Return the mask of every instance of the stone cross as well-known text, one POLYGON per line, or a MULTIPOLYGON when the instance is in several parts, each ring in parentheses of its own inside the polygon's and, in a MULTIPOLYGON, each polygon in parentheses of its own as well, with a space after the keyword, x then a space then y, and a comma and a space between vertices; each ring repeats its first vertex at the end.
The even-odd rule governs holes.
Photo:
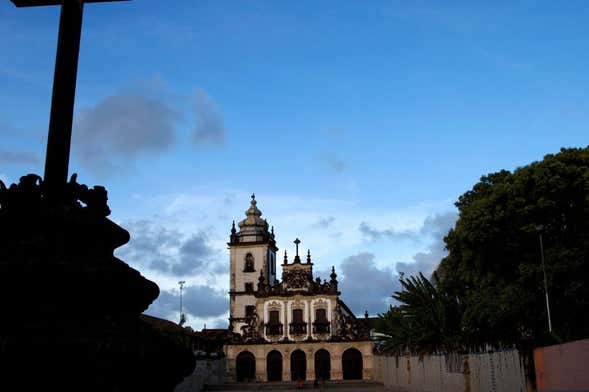
POLYGON ((82 22, 83 10, 84 3, 95 2, 128 1, 126 0, 10 0, 18 7, 24 7, 60 5, 61 9, 53 87, 44 176, 44 181, 48 196, 52 199, 58 201, 62 198, 64 186, 67 182, 71 139, 75 93, 82 22))
POLYGON ((299 256, 299 245, 301 242, 297 237, 294 242, 296 246, 296 256, 299 256))

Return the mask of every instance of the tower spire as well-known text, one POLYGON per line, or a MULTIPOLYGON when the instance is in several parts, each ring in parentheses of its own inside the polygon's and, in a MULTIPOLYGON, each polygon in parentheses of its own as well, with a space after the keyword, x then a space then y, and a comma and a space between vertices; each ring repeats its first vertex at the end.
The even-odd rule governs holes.
POLYGON ((338 283, 337 278, 337 274, 335 273, 335 269, 333 265, 332 267, 332 271, 330 275, 330 285, 331 285, 333 289, 337 290, 338 283))

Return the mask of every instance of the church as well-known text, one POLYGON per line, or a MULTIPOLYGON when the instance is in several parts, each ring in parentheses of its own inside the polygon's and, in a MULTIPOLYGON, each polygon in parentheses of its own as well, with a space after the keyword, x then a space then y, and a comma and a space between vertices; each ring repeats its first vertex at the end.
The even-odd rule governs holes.
POLYGON ((360 380, 372 379, 373 347, 367 318, 358 318, 339 297, 337 274, 333 266, 328 280, 313 276, 313 262, 309 250, 302 257, 299 253, 300 240, 296 238, 294 256, 291 261, 284 250, 281 279, 278 279, 277 260, 278 248, 276 244, 274 230, 262 216, 253 194, 249 209, 245 212, 246 218, 239 222, 237 231, 234 221, 228 245, 230 256, 230 328, 233 338, 224 348, 227 361, 226 380, 235 382, 298 381, 321 379, 330 380, 360 380))

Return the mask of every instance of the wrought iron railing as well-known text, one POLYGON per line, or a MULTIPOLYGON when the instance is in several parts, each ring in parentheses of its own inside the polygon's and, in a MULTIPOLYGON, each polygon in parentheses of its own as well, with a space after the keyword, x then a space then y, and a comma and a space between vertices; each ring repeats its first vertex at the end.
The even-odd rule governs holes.
POLYGON ((303 322, 293 322, 289 324, 289 330, 290 334, 306 334, 307 332, 307 324, 303 322))
POLYGON ((313 333, 329 333, 330 331, 330 323, 327 321, 317 321, 313 323, 313 333))
POLYGON ((266 327, 266 335, 271 336, 283 335, 283 324, 279 323, 277 324, 267 324, 266 327))

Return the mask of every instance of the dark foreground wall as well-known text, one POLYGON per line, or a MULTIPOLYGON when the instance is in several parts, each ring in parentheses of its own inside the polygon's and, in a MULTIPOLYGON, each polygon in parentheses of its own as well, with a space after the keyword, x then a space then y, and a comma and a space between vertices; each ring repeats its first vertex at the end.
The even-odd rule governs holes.
POLYGON ((578 391, 589 391, 589 339, 583 340, 540 348, 534 350, 534 360, 537 386, 538 392, 550 392, 565 391, 569 392, 578 391))

